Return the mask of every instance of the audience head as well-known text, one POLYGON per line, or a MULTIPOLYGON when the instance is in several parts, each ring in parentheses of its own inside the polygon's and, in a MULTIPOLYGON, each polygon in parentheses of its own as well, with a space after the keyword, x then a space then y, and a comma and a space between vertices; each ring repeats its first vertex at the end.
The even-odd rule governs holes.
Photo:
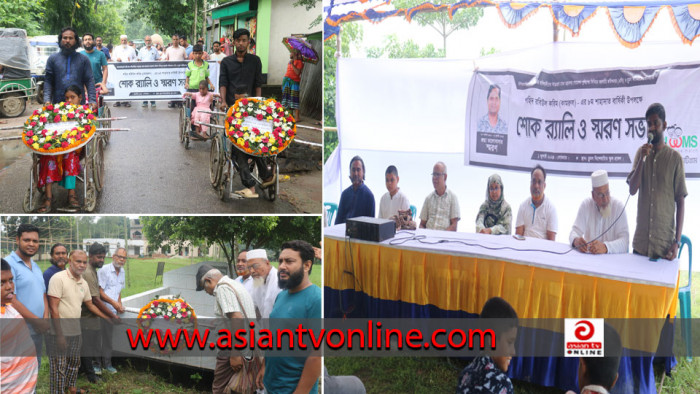
POLYGON ((606 322, 604 325, 604 357, 580 357, 578 376, 580 390, 589 385, 596 385, 604 387, 609 391, 615 384, 618 377, 618 371, 622 350, 622 346, 620 337, 616 330, 606 322))
POLYGON ((512 358, 515 354, 515 342, 517 337, 518 321, 518 317, 516 312, 508 302, 499 297, 494 297, 486 301, 479 316, 482 319, 497 319, 493 323, 485 322, 489 328, 492 328, 496 336, 496 350, 488 351, 496 366, 504 372, 507 371, 512 358))

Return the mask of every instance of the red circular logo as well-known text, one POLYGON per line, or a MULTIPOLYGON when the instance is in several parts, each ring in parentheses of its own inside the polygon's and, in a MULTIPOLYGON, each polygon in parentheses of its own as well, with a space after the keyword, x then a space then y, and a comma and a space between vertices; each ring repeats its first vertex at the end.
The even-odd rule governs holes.
POLYGON ((589 340, 593 336, 595 331, 592 323, 586 320, 581 320, 575 324, 576 328, 574 332, 577 339, 583 341, 589 340))

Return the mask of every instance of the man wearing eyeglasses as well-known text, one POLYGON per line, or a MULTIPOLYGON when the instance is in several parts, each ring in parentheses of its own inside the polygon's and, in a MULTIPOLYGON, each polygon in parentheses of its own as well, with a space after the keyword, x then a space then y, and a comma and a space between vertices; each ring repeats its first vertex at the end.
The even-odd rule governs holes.
POLYGON ((425 199, 420 215, 420 228, 425 228, 438 230, 457 231, 457 225, 460 218, 460 210, 457 196, 450 190, 446 186, 447 173, 446 164, 442 162, 438 162, 433 166, 432 179, 434 190, 425 199))
POLYGON ((607 171, 603 170, 596 170, 591 176, 593 190, 591 197, 584 200, 580 207, 569 238, 569 242, 582 253, 602 254, 609 253, 627 253, 629 244, 629 233, 627 219, 624 210, 624 203, 610 196, 607 171))
MULTIPOLYGON (((125 273, 124 266, 127 260, 127 252, 125 248, 121 247, 116 249, 112 256, 113 262, 106 265, 98 271, 98 277, 100 289, 100 297, 109 310, 116 315, 124 313, 125 309, 121 300, 121 292, 125 285, 125 273)), ((111 360, 112 352, 112 345, 113 325, 103 322, 102 327, 102 369, 114 374, 118 371, 112 366, 111 360)))
MULTIPOLYGON (((137 60, 140 61, 146 61, 148 62, 161 60, 157 49, 152 44, 151 37, 147 35, 144 39, 145 45, 139 52, 137 60)), ((142 101, 142 107, 148 107, 148 101, 142 101)), ((156 102, 151 100, 151 107, 154 108, 156 107, 156 102)))
POLYGON ((542 166, 538 165, 531 172, 531 186, 530 184, 531 197, 527 199, 520 205, 516 221, 516 234, 518 235, 550 240, 554 241, 558 228, 558 222, 556 209, 551 200, 545 198, 546 178, 546 171, 542 166))

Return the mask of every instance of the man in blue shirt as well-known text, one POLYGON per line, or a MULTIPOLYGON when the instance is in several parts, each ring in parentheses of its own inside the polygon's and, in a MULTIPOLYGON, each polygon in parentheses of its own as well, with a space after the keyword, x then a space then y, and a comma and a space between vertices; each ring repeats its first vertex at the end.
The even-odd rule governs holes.
MULTIPOLYGON (((285 319, 321 319, 321 289, 310 281, 309 276, 312 270, 314 255, 314 249, 308 242, 296 240, 283 243, 281 252, 279 257, 278 286, 284 290, 279 293, 270 316, 271 326, 280 324, 285 319)), ((289 393, 293 392, 308 393, 317 393, 322 364, 320 355, 313 355, 308 357, 269 357, 264 360, 264 364, 256 380, 259 388, 263 384, 267 393, 289 393)))
POLYGON ((96 99, 96 93, 94 77, 92 71, 92 67, 88 58, 76 52, 79 46, 76 31, 71 27, 67 27, 62 29, 58 36, 58 40, 61 48, 60 52, 52 54, 47 61, 45 74, 44 97, 44 103, 58 103, 64 101, 65 90, 72 85, 76 85, 87 90, 89 104, 93 105, 93 110, 97 110, 96 99))
POLYGON ((193 46, 189 45, 187 41, 187 37, 184 35, 180 35, 180 44, 184 49, 185 47, 186 54, 186 58, 189 59, 189 57, 191 54, 193 50, 193 46))
POLYGON ((361 157, 356 156, 352 158, 350 165, 350 178, 352 182, 351 186, 344 190, 341 196, 336 219, 335 224, 345 223, 346 219, 362 216, 375 217, 375 199, 370 189, 364 184, 365 174, 365 166, 361 157))
POLYGON ((98 36, 95 38, 96 48, 105 54, 107 60, 110 60, 111 58, 109 51, 109 49, 103 46, 103 41, 102 37, 98 36))
POLYGON ((103 88, 100 93, 106 93, 106 87, 108 74, 107 59, 103 52, 99 50, 96 50, 92 33, 85 33, 83 36, 83 43, 84 51, 81 53, 87 56, 90 62, 96 88, 97 87, 103 88))
POLYGON ((35 345, 38 361, 41 362, 43 338, 42 333, 48 330, 48 323, 49 312, 45 285, 40 267, 31 259, 38 252, 39 244, 39 229, 31 224, 20 224, 17 229, 16 241, 18 249, 5 258, 10 264, 14 279, 16 296, 12 301, 12 305, 30 324, 30 334, 35 345))
POLYGON ((66 247, 62 244, 58 243, 52 246, 50 253, 50 261, 52 265, 43 273, 44 280, 46 289, 48 289, 50 278, 55 274, 65 269, 66 264, 68 261, 68 255, 66 247))

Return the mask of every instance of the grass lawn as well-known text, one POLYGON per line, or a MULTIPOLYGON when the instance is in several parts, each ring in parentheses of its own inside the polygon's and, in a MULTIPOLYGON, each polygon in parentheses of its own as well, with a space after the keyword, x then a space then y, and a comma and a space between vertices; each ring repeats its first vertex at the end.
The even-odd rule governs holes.
MULTIPOLYGON (((368 393, 404 392, 421 393, 454 392, 460 371, 466 366, 466 362, 458 359, 438 358, 381 358, 375 357, 369 358, 337 358, 325 357, 325 364, 331 375, 354 375, 359 377, 364 383, 368 393)), ((661 384, 662 370, 655 370, 657 391, 672 393, 700 393, 700 355, 696 355, 690 363, 683 357, 678 359, 678 364, 670 376, 666 376, 661 384)), ((515 393, 550 394, 563 392, 559 389, 541 386, 517 380, 513 381, 515 393)), ((691 307, 693 318, 700 318, 700 273, 693 273, 692 299, 694 303, 691 307)), ((686 285, 688 276, 688 271, 681 271, 681 284, 686 285)), ((694 332, 694 344, 700 337, 700 333, 694 332)), ((681 338, 676 338, 677 343, 682 343, 681 338)), ((677 318, 681 318, 678 311, 677 318)))

